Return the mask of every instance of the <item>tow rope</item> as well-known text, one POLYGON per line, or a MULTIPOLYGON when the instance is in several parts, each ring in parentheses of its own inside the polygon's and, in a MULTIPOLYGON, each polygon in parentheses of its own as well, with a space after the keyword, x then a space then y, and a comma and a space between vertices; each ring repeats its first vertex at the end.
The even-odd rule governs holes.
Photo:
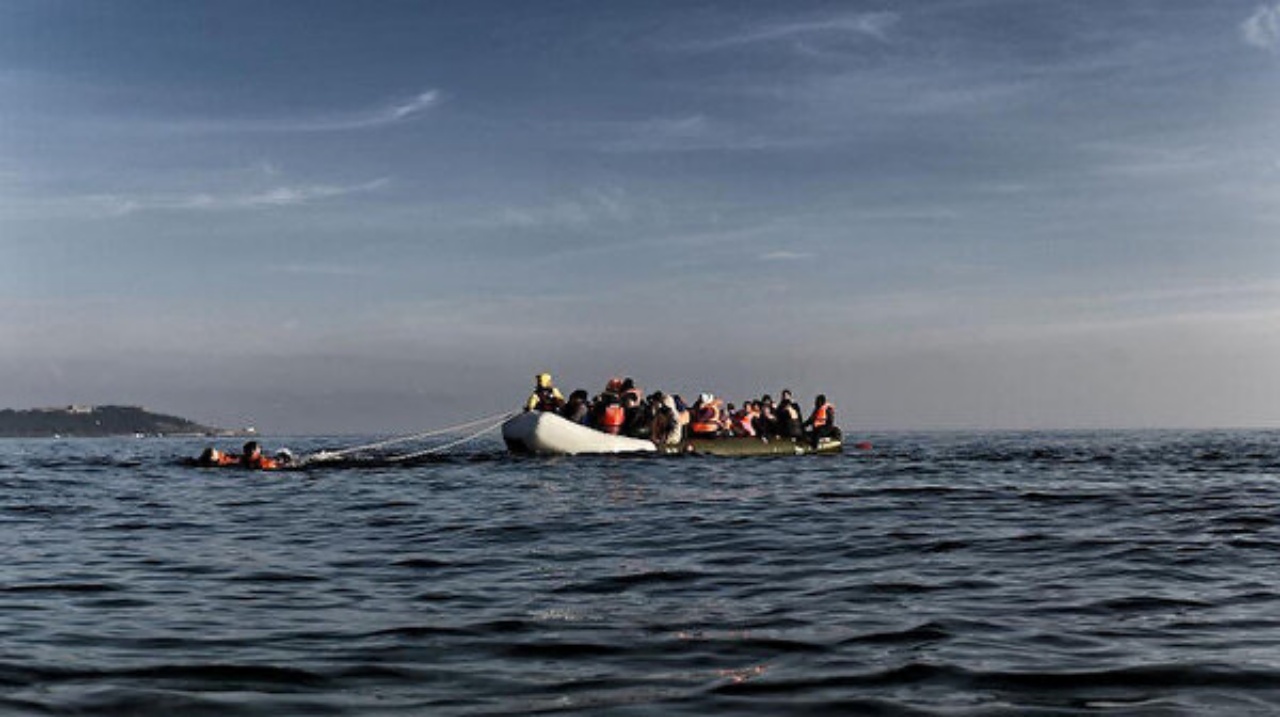
POLYGON ((508 412, 501 414, 496 414, 455 425, 415 434, 395 437, 371 443, 354 446, 338 450, 323 450, 304 456, 300 463, 308 464, 338 461, 353 455, 367 452, 394 445, 418 441, 437 436, 458 433, 483 423, 484 427, 462 438, 424 450, 405 454, 381 458, 386 461, 399 462, 437 454, 449 449, 472 441, 497 428, 515 413, 508 412))

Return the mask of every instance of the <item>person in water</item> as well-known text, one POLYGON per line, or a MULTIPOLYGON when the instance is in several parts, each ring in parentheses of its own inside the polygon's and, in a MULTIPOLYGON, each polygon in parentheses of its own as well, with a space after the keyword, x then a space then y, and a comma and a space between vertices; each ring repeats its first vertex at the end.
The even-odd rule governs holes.
POLYGON ((221 467, 239 465, 242 458, 238 455, 225 452, 212 447, 207 447, 196 460, 197 464, 202 466, 221 467))
POLYGON ((257 441, 249 441, 244 445, 240 464, 247 469, 260 470, 275 470, 280 468, 283 464, 279 460, 263 455, 261 448, 257 441))
POLYGON ((535 389, 526 402, 524 411, 559 411, 565 403, 562 393, 552 384, 552 376, 548 373, 540 373, 535 376, 535 389))

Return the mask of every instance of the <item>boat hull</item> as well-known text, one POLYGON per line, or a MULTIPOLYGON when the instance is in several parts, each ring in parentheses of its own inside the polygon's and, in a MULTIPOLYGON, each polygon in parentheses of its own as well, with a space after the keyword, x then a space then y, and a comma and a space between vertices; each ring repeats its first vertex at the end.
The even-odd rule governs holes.
POLYGON ((574 423, 554 413, 530 411, 516 416, 503 424, 502 431, 504 442, 512 453, 563 455, 632 453, 655 452, 657 447, 650 441, 609 434, 574 423))
POLYGON ((823 454, 837 454, 842 452, 842 441, 837 438, 822 439, 816 446, 808 439, 739 437, 719 437, 717 438, 696 438, 685 441, 677 446, 667 447, 666 452, 673 453, 677 452, 723 456, 757 456, 823 454))
POLYGON ((516 416, 502 425, 503 440, 511 452, 522 454, 561 455, 638 453, 695 454, 725 456, 750 456, 832 454, 842 452, 842 443, 838 438, 821 440, 816 447, 809 440, 784 438, 723 437, 719 438, 696 438, 660 448, 648 440, 608 434, 570 421, 554 413, 530 411, 516 416))

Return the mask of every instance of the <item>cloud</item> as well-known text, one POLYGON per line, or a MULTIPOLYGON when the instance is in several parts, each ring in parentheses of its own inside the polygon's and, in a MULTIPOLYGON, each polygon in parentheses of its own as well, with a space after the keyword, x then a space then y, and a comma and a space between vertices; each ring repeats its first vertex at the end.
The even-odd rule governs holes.
POLYGON ((1280 4, 1272 6, 1260 6, 1241 26, 1242 35, 1245 42, 1261 49, 1274 52, 1280 49, 1280 4))
POLYGON ((594 225, 608 225, 631 221, 637 212, 624 192, 616 190, 588 190, 574 197, 553 201, 543 205, 527 206, 508 206, 489 211, 484 217, 471 221, 474 226, 530 229, 557 228, 583 229, 594 225))
POLYGON ((164 194, 133 196, 117 195, 93 195, 86 198, 90 203, 111 216, 125 216, 146 211, 226 211, 297 206, 348 195, 375 191, 387 185, 391 181, 385 177, 365 183, 345 186, 320 184, 274 187, 247 193, 217 193, 203 192, 183 194, 164 194))
POLYGON ((421 93, 408 100, 400 102, 366 116, 353 118, 344 123, 342 122, 335 123, 336 127, 341 129, 352 128, 362 128, 382 126, 400 122, 420 114, 437 104, 440 98, 439 91, 432 89, 421 93))
POLYGON ((794 261, 805 260, 814 258, 814 254, 806 252, 798 252, 785 250, 769 251, 758 256, 761 261, 794 261))
POLYGON ((220 133, 255 132, 268 133, 361 131, 381 128, 406 123, 419 117, 441 102, 441 93, 433 88, 411 97, 384 103, 373 108, 357 111, 274 118, 229 118, 165 120, 152 127, 164 131, 220 133))
MULTIPOLYGON (((403 123, 420 115, 440 102, 440 93, 432 88, 411 98, 394 102, 372 110, 341 115, 244 123, 243 128, 270 131, 324 132, 372 129, 403 123)), ((236 124, 232 123, 229 128, 235 128, 236 124)))
POLYGON ((766 24, 742 33, 704 41, 694 45, 694 49, 706 51, 759 44, 798 40, 812 37, 849 35, 867 37, 883 42, 888 42, 888 30, 899 21, 899 14, 886 11, 878 11, 843 15, 823 20, 766 24))

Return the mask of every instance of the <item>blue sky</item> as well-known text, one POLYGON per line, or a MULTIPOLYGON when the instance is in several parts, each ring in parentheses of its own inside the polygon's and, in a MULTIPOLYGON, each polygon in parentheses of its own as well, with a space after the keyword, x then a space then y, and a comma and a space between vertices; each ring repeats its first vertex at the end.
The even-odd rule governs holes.
POLYGON ((537 370, 552 370, 565 388, 598 388, 613 373, 632 374, 646 387, 740 397, 783 388, 832 394, 847 424, 864 428, 1280 426, 1280 4, 1226 1, 657 2, 222 2, 218 3, 7 1, 0 15, 0 406, 134 402, 223 425, 256 424, 279 432, 410 431, 516 406, 537 370))

